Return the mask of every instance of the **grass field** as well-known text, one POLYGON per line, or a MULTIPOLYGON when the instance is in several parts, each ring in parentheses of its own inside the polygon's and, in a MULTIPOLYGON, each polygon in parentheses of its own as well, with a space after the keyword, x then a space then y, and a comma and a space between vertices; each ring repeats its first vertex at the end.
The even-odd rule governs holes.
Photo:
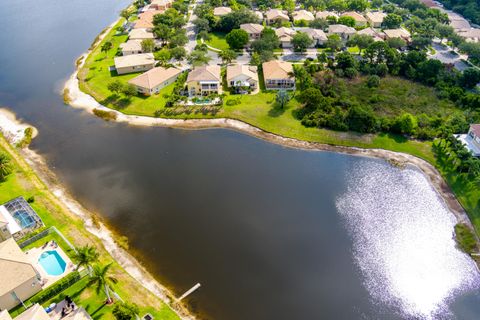
MULTIPOLYGON (((12 159, 14 170, 5 182, 0 183, 0 204, 18 196, 34 197, 34 201, 31 205, 41 218, 47 227, 54 225, 66 236, 68 240, 76 246, 82 246, 88 244, 95 246, 100 254, 100 263, 105 264, 113 261, 112 273, 120 282, 113 288, 124 300, 138 304, 141 310, 141 315, 149 312, 154 315, 156 319, 178 319, 177 315, 165 304, 145 289, 134 279, 125 272, 113 259, 103 246, 100 240, 86 231, 83 225, 84 221, 67 211, 59 201, 55 198, 13 147, 8 144, 0 134, 0 151, 9 154, 12 159)), ((91 311, 99 307, 105 299, 102 295, 98 296, 92 288, 82 288, 82 292, 78 297, 77 304, 88 307, 91 311)), ((95 319, 114 319, 111 313, 111 307, 104 307, 95 319)), ((36 242, 44 243, 48 237, 36 242)), ((56 297, 52 300, 60 301, 62 297, 56 297)), ((61 245, 61 241, 52 236, 57 240, 61 245)))
POLYGON ((226 38, 226 34, 225 33, 217 32, 210 32, 211 39, 205 42, 210 46, 216 48, 220 50, 225 50, 230 48, 228 44, 225 39, 226 38))

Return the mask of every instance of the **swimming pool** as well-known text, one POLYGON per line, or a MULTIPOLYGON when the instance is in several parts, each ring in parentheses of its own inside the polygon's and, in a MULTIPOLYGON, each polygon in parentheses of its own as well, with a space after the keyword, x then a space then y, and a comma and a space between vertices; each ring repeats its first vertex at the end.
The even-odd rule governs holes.
POLYGON ((57 276, 63 274, 66 268, 66 264, 65 260, 61 257, 57 251, 53 250, 51 251, 47 251, 42 253, 38 261, 47 274, 53 276, 57 276))

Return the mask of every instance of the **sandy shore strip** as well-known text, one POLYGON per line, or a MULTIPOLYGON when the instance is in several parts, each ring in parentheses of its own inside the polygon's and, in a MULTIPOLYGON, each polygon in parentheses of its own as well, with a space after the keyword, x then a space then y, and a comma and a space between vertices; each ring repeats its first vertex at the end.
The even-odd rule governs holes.
MULTIPOLYGON (((56 176, 48 167, 44 158, 39 155, 29 148, 17 149, 17 150, 25 161, 33 170, 65 209, 85 221, 84 226, 86 230, 100 239, 105 248, 110 254, 128 274, 138 281, 138 283, 160 299, 174 309, 181 319, 188 320, 194 320, 195 318, 188 310, 185 306, 178 303, 173 303, 169 297, 175 296, 163 286, 129 253, 118 245, 115 240, 115 235, 108 229, 106 225, 93 218, 94 214, 90 212, 71 196, 64 186, 59 181, 56 176)), ((0 130, 8 142, 13 146, 24 138, 24 129, 28 127, 33 127, 18 120, 12 112, 4 108, 0 108, 0 130)))

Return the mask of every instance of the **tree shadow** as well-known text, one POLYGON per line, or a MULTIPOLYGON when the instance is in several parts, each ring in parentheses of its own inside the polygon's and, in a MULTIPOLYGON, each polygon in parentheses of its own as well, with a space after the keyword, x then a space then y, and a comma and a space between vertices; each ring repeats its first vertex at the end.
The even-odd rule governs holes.
POLYGON ((103 100, 99 102, 105 106, 111 106, 115 109, 117 110, 121 110, 127 108, 131 103, 132 102, 130 97, 122 97, 115 93, 103 100))
POLYGON ((406 136, 398 134, 390 133, 381 133, 383 134, 379 134, 379 136, 387 137, 393 140, 398 143, 405 143, 409 140, 408 139, 406 136))
POLYGON ((283 115, 288 108, 289 107, 285 106, 283 108, 277 103, 273 103, 272 108, 269 110, 268 115, 271 117, 275 118, 280 116, 283 115))

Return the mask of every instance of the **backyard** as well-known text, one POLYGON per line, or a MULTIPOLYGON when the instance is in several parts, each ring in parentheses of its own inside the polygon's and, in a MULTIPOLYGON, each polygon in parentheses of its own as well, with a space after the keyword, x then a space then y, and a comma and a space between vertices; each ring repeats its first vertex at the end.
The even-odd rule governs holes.
POLYGON ((226 41, 226 35, 225 33, 217 32, 210 32, 209 34, 211 38, 207 41, 205 41, 207 45, 220 50, 226 50, 230 48, 227 42, 226 41))

